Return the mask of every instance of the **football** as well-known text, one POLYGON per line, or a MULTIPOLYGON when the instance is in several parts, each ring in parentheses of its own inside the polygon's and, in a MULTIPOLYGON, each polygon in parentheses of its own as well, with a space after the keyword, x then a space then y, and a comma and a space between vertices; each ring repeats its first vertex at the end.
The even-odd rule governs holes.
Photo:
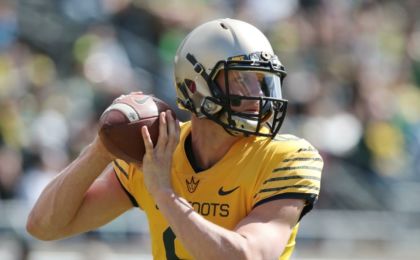
MULTIPOLYGON (((141 92, 132 92, 132 93, 118 97, 102 114, 99 121, 99 137, 109 152, 115 156, 128 162, 132 162, 141 163, 145 152, 144 144, 141 133, 142 126, 147 126, 149 133, 154 144, 156 144, 159 132, 159 114, 171 108, 163 101, 153 96, 144 94, 141 92)), ((175 114, 171 109, 173 117, 175 118, 175 114)))

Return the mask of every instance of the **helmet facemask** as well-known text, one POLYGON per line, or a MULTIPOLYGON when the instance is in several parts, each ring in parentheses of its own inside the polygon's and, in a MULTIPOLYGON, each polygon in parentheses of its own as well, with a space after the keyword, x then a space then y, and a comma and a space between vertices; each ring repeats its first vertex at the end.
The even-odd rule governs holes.
POLYGON ((240 20, 225 18, 207 22, 197 27, 189 33, 180 45, 174 58, 174 76, 176 85, 177 101, 178 107, 191 111, 199 118, 207 118, 222 126, 231 135, 252 135, 274 137, 278 132, 285 116, 288 101, 282 99, 281 92, 281 85, 286 73, 282 65, 273 51, 271 44, 263 33, 256 27, 240 20), (237 91, 236 84, 231 81, 240 73, 245 73, 240 80, 249 80, 248 75, 254 83, 249 86, 255 86, 255 76, 258 78, 258 89, 249 88, 249 91, 237 91), (251 103, 254 108, 247 107, 251 103), (222 72, 224 73, 224 77, 219 76, 222 72))
POLYGON ((282 99, 281 92, 281 84, 286 74, 284 68, 278 60, 276 56, 264 53, 254 53, 250 55, 232 57, 227 60, 218 62, 209 75, 202 75, 208 85, 211 92, 212 96, 203 97, 200 108, 200 114, 222 126, 230 135, 243 135, 247 136, 252 135, 274 137, 278 132, 284 119, 287 107, 287 101, 282 99))

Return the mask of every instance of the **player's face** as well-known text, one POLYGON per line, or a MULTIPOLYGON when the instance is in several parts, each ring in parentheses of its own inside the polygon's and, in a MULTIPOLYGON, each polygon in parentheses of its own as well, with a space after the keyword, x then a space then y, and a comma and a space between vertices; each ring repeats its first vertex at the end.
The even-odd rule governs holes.
MULTIPOLYGON (((231 96, 237 96, 258 97, 265 96, 262 87, 262 81, 265 77, 264 73, 252 71, 232 71, 234 70, 228 72, 229 95, 231 96)), ((237 105, 234 101, 232 104, 232 110, 239 112, 258 113, 259 109, 259 100, 241 100, 237 105)), ((225 73, 222 69, 218 74, 216 81, 222 91, 226 94, 227 90, 225 84, 225 73)))

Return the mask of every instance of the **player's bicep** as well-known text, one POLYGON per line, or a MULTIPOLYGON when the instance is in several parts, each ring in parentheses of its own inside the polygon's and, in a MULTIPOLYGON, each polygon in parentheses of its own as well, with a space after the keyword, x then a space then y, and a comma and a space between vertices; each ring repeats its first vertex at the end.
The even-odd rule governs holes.
POLYGON ((83 202, 75 217, 65 230, 66 236, 80 233, 95 229, 111 221, 134 206, 119 182, 112 167, 108 167, 96 181, 92 185, 87 192, 83 202))
POLYGON ((305 204, 303 200, 295 199, 281 199, 268 202, 258 206, 252 210, 250 214, 239 223, 235 229, 235 231, 247 239, 248 245, 255 256, 261 256, 261 259, 274 259, 279 257, 285 248, 293 229, 297 223, 302 210, 305 204))

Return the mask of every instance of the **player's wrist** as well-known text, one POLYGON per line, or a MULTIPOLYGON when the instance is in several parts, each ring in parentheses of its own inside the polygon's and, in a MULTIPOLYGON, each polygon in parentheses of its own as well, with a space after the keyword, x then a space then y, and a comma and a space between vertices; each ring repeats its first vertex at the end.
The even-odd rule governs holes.
POLYGON ((150 192, 155 199, 157 203, 162 202, 164 203, 170 200, 172 200, 177 196, 172 188, 168 187, 162 188, 164 187, 160 187, 160 188, 151 189, 151 191, 150 192))
POLYGON ((90 158, 90 160, 99 162, 100 163, 106 164, 106 165, 113 161, 115 158, 110 154, 99 140, 95 139, 95 141, 89 145, 87 147, 83 153, 84 154, 90 158))

